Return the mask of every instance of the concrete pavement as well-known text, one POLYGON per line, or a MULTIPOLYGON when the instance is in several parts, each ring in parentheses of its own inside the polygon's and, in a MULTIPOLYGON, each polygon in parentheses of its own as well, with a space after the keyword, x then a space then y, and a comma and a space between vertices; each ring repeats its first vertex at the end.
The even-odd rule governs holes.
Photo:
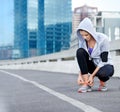
POLYGON ((77 93, 77 89, 80 87, 76 84, 77 74, 69 74, 53 72, 48 72, 32 70, 7 70, 1 71, 0 69, 0 112, 62 112, 113 112, 119 112, 120 108, 120 79, 116 77, 111 78, 108 82, 107 84, 108 88, 108 92, 101 92, 97 91, 97 88, 99 84, 97 77, 95 80, 95 85, 92 92, 84 93, 77 93))

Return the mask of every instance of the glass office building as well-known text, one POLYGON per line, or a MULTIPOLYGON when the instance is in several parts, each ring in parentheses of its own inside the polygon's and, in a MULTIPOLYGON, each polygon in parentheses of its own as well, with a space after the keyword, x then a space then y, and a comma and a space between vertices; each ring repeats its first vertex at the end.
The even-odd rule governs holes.
POLYGON ((38 0, 38 39, 37 41, 38 55, 48 54, 50 53, 57 52, 63 50, 68 49, 70 45, 70 38, 72 26, 71 27, 72 21, 72 13, 71 4, 71 0, 38 0))
POLYGON ((28 48, 29 46, 28 50, 29 48, 28 55, 30 57, 32 57, 37 55, 37 36, 38 22, 38 0, 28 0, 28 6, 27 4, 28 9, 27 7, 28 11, 28 15, 27 13, 28 17, 28 48))
POLYGON ((60 52, 58 51, 69 49, 70 45, 70 39, 72 28, 72 17, 71 0, 25 0, 14 0, 14 53, 16 57, 14 58, 23 58, 31 56, 49 54, 49 53, 60 52))
POLYGON ((28 0, 27 8, 28 12, 27 10, 28 14, 27 15, 28 21, 28 29, 32 30, 36 30, 38 27, 38 0, 28 0))
POLYGON ((15 52, 20 54, 15 54, 15 55, 19 56, 14 58, 23 58, 28 57, 28 40, 27 25, 27 0, 14 0, 14 51, 17 51, 15 52))

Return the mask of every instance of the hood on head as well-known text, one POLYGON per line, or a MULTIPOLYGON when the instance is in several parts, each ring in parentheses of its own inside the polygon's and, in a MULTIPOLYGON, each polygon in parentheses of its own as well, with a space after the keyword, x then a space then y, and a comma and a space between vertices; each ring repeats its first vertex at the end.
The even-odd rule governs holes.
POLYGON ((80 34, 80 30, 84 30, 91 34, 95 40, 97 40, 96 37, 96 31, 95 31, 92 23, 90 19, 88 18, 86 18, 82 20, 79 25, 77 29, 77 36, 78 36, 80 40, 84 40, 80 34))

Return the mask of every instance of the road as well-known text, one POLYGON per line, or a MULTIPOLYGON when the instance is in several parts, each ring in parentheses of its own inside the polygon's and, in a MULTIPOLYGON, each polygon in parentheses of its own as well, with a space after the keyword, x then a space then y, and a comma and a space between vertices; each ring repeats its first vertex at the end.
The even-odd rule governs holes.
POLYGON ((77 91, 79 87, 76 82, 77 76, 77 74, 73 74, 57 73, 41 71, 29 70, 0 70, 0 112, 120 112, 120 79, 114 77, 109 80, 107 84, 108 88, 108 92, 101 92, 97 91, 97 87, 99 86, 99 82, 97 78, 95 78, 95 85, 92 92, 82 93, 78 93, 77 91))

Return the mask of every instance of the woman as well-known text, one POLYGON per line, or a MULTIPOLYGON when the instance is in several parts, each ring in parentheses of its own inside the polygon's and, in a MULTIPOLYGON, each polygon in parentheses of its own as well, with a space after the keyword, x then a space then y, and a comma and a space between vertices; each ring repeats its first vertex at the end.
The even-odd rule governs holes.
POLYGON ((114 74, 114 69, 110 55, 109 50, 109 44, 108 37, 105 35, 101 33, 95 32, 94 28, 92 24, 92 23, 89 18, 85 18, 79 25, 77 31, 77 35, 79 39, 79 48, 76 53, 77 60, 80 70, 80 71, 77 82, 82 85, 79 89, 78 92, 87 92, 92 90, 91 87, 94 83, 94 78, 96 75, 99 79, 100 81, 100 84, 98 90, 101 91, 106 91, 107 89, 105 82, 108 81, 110 77, 114 74))

